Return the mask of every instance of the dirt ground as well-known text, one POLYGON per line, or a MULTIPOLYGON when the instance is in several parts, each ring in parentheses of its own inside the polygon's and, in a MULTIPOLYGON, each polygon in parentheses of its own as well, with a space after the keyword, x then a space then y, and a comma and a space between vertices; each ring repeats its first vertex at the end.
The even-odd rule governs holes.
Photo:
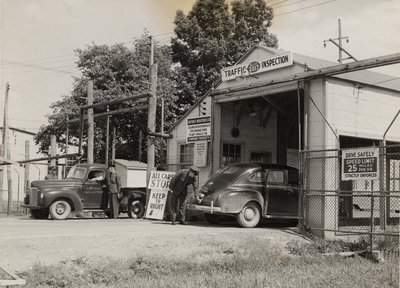
POLYGON ((85 261, 103 261, 107 259, 122 259, 126 260, 134 257, 159 254, 171 257, 180 257, 200 249, 204 242, 209 243, 233 245, 239 241, 254 237, 265 240, 268 244, 283 250, 288 241, 295 239, 305 241, 296 231, 296 227, 287 227, 283 224, 263 224, 259 227, 251 229, 238 228, 234 223, 228 223, 224 225, 212 226, 205 223, 194 222, 186 226, 178 225, 172 226, 169 222, 127 218, 117 219, 97 219, 93 218, 77 219, 69 219, 64 221, 44 220, 33 219, 28 216, 20 216, 18 217, 0 217, 0 266, 10 271, 16 272, 30 269, 35 263, 52 264, 70 260, 85 261))

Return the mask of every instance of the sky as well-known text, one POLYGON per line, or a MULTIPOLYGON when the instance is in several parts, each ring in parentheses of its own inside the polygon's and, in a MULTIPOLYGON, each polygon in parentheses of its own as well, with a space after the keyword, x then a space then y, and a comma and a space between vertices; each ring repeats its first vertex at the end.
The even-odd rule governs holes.
MULTIPOLYGON (((122 42, 128 47, 132 47, 132 41, 147 29, 156 40, 163 44, 168 44, 173 34, 175 13, 179 9, 187 13, 192 7, 194 0, 1 0, 0 46, 1 67, 0 76, 1 85, 0 96, 0 116, 3 120, 5 83, 10 82, 9 99, 9 115, 11 127, 37 132, 40 126, 47 123, 46 115, 51 114, 50 103, 61 100, 63 95, 70 95, 73 86, 73 76, 81 76, 76 66, 75 49, 83 49, 92 43, 111 45, 122 42)), ((349 43, 344 42, 343 47, 359 60, 391 54, 400 52, 400 0, 274 0, 266 2, 273 7, 275 16, 270 31, 277 35, 281 49, 336 62, 338 58, 338 48, 329 42, 325 48, 322 41, 338 37, 338 19, 341 19, 342 35, 349 37, 349 43)), ((400 77, 400 65, 391 65, 378 70, 396 77, 400 77)))

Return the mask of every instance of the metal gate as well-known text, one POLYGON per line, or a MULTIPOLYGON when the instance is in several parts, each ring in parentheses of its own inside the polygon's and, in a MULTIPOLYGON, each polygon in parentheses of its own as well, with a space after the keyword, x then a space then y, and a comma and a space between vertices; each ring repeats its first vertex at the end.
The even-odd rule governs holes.
MULTIPOLYGON (((374 161, 376 166, 369 166, 377 168, 378 179, 368 180, 343 179, 342 169, 346 170, 342 162, 347 150, 343 149, 306 151, 302 151, 300 155, 301 163, 300 169, 302 182, 301 184, 300 223, 304 230, 320 237, 332 239, 342 239, 348 241, 357 241, 364 239, 372 244, 387 240, 391 236, 398 242, 399 232, 400 202, 400 145, 389 145, 378 147, 362 147, 375 149, 379 154, 374 161)), ((354 164, 362 161, 353 160, 354 164)))

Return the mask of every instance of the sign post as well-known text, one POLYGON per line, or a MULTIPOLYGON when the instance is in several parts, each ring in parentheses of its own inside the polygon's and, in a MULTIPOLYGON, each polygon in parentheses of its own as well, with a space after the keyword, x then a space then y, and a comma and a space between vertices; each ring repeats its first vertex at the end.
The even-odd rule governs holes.
POLYGON ((151 171, 148 186, 148 190, 150 190, 148 202, 146 209, 145 217, 150 219, 154 219, 163 220, 165 208, 167 201, 169 187, 170 181, 175 174, 175 172, 161 171, 151 171))

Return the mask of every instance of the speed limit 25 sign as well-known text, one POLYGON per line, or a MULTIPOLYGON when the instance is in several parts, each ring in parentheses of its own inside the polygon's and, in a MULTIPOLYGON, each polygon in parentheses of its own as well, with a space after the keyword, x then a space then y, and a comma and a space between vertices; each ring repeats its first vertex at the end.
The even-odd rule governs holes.
POLYGON ((342 149, 342 181, 351 180, 377 180, 379 177, 379 148, 361 148, 357 149, 342 149))

